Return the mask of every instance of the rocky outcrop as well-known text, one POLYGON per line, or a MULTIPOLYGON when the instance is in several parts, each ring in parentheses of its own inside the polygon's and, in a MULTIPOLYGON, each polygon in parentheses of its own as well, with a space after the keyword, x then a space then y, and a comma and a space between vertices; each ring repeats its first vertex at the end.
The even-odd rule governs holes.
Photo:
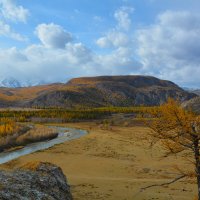
POLYGON ((66 178, 62 171, 58 166, 48 163, 43 163, 41 162, 37 163, 29 163, 21 168, 14 171, 0 171, 0 199, 7 200, 72 200, 72 196, 70 192, 70 188, 67 183, 66 178))

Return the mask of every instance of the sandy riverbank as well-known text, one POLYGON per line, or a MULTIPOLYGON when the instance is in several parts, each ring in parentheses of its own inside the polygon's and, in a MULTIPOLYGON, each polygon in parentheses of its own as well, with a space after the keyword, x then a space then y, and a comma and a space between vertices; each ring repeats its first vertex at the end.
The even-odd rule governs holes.
POLYGON ((192 166, 188 162, 181 159, 173 157, 160 160, 160 156, 162 152, 161 146, 156 147, 152 150, 147 149, 148 144, 140 140, 141 135, 142 137, 149 129, 139 126, 129 127, 119 127, 115 126, 112 130, 102 130, 99 126, 94 123, 75 123, 73 124, 66 124, 66 126, 89 130, 89 134, 81 138, 61 144, 55 146, 49 149, 31 154, 20 158, 2 166, 2 168, 13 168, 18 167, 29 161, 45 161, 54 163, 60 166, 66 175, 70 184, 74 200, 94 200, 98 199, 109 200, 148 200, 153 199, 168 200, 193 200, 196 193, 196 186, 194 181, 190 180, 181 181, 164 188, 157 187, 149 189, 139 194, 138 192, 140 188, 155 183, 162 183, 167 182, 175 177, 176 172, 172 166, 177 165, 184 168, 192 169, 192 166))

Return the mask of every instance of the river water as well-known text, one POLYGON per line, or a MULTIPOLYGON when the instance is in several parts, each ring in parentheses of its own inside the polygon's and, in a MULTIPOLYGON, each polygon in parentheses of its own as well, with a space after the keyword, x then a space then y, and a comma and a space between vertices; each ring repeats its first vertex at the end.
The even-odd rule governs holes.
POLYGON ((54 126, 52 126, 50 127, 56 129, 59 133, 58 137, 55 138, 51 140, 40 142, 30 144, 21 149, 9 152, 6 152, 0 153, 0 164, 2 164, 8 162, 12 160, 31 153, 42 150, 47 149, 57 144, 60 144, 70 140, 79 138, 84 135, 87 134, 87 131, 79 129, 62 127, 54 126))

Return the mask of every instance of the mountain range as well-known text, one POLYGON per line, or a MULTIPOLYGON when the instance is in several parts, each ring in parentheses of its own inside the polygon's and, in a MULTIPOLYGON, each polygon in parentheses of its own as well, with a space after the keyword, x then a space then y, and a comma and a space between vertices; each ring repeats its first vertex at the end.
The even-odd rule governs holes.
MULTIPOLYGON (((72 79, 66 83, 60 83, 20 88, 12 88, 0 87, 0 107, 37 107, 41 108, 46 107, 77 108, 84 107, 93 107, 116 106, 133 106, 146 105, 148 106, 159 105, 165 102, 170 97, 178 100, 182 102, 189 100, 197 96, 197 95, 184 90, 174 83, 170 81, 163 80, 150 76, 101 76, 97 77, 85 77, 72 79)), ((16 85, 18 83, 12 82, 16 85)))
POLYGON ((183 89, 189 92, 197 94, 199 97, 200 95, 200 89, 194 88, 183 87, 183 89))
POLYGON ((40 81, 30 81, 26 80, 28 81, 23 81, 16 79, 12 77, 2 78, 0 76, 0 87, 16 88, 25 87, 29 87, 34 86, 47 84, 46 82, 40 81))

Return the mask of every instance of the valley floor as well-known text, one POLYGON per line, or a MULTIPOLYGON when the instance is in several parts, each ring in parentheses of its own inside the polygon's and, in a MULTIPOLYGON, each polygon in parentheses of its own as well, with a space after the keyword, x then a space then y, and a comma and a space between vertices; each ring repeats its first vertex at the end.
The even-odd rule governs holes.
POLYGON ((1 166, 1 168, 13 168, 18 167, 29 161, 44 161, 51 162, 60 166, 67 177, 69 183, 75 200, 151 200, 155 199, 166 200, 193 200, 197 191, 196 189, 195 180, 183 180, 165 187, 154 187, 139 193, 140 188, 156 183, 164 183, 169 181, 176 177, 178 172, 173 169, 174 165, 178 165, 182 168, 190 170, 192 166, 189 162, 180 158, 173 157, 161 159, 162 149, 160 146, 154 147, 152 150, 148 148, 149 144, 141 140, 149 130, 143 126, 123 127, 115 126, 110 130, 103 130, 100 126, 95 123, 74 123, 72 124, 65 124, 65 126, 79 128, 88 130, 89 134, 81 138, 58 145, 46 150, 31 154, 10 162, 1 166))

